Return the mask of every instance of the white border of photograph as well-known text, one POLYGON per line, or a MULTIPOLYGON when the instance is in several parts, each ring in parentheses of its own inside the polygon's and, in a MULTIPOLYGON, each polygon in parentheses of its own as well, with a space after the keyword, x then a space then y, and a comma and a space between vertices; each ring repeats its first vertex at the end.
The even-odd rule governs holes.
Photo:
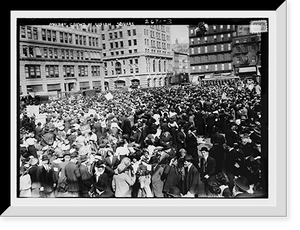
POLYGON ((210 216, 218 217, 235 216, 287 216, 287 180, 286 176, 287 162, 287 155, 286 108, 287 104, 286 100, 287 78, 286 62, 287 58, 286 51, 287 5, 286 1, 275 11, 164 11, 126 11, 122 12, 104 11, 11 11, 11 18, 11 134, 11 205, 1 216, 71 216, 91 217, 95 216, 110 217, 126 216, 143 217, 172 217, 176 216, 187 217, 210 216), (57 199, 17 198, 16 165, 17 148, 16 135, 17 113, 16 109, 17 97, 16 93, 17 83, 17 39, 16 35, 18 18, 144 18, 268 18, 269 46, 269 122, 269 197, 265 199, 148 199, 85 199, 61 198, 57 199))

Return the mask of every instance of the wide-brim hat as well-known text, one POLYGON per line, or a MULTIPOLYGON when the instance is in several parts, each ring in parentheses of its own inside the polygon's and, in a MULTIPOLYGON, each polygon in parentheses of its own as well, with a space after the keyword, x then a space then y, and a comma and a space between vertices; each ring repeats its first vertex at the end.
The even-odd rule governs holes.
POLYGON ((179 188, 175 187, 171 187, 167 193, 169 196, 174 197, 181 197, 181 194, 179 188))
POLYGON ((245 177, 241 177, 243 176, 239 177, 233 180, 235 185, 241 189, 241 190, 246 191, 250 189, 249 183, 247 178, 245 177))

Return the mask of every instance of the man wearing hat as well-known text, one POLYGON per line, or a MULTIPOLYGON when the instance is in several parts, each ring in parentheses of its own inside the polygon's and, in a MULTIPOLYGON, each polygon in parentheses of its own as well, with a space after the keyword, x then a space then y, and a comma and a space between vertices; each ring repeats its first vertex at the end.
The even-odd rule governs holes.
MULTIPOLYGON (((64 151, 66 152, 62 153, 63 159, 62 158, 61 163, 58 163, 59 173, 58 181, 57 192, 58 192, 57 196, 62 196, 62 194, 67 192, 68 190, 67 180, 65 172, 65 168, 68 163, 69 163, 70 159, 70 152, 68 151, 64 151)), ((61 155, 61 153, 59 156, 60 159, 61 155)))
POLYGON ((68 196, 73 197, 78 197, 79 195, 79 184, 78 179, 80 176, 78 173, 78 166, 76 165, 77 161, 78 153, 75 151, 73 151, 70 155, 70 160, 67 165, 66 163, 65 170, 66 181, 68 186, 68 196))
POLYGON ((239 177, 234 179, 233 196, 233 197, 240 198, 253 198, 254 196, 254 195, 250 193, 250 188, 248 180, 246 177, 241 176, 239 177))
POLYGON ((80 164, 78 167, 78 173, 80 176, 78 177, 79 185, 79 196, 82 197, 89 197, 88 191, 89 192, 92 186, 92 177, 88 169, 87 164, 88 159, 87 155, 81 155, 79 161, 80 159, 80 164))
POLYGON ((154 197, 164 197, 163 191, 163 187, 164 183, 162 179, 162 176, 164 169, 161 165, 157 164, 159 163, 159 159, 158 156, 152 156, 149 162, 152 166, 151 177, 151 187, 154 197))
POLYGON ((29 164, 30 166, 28 170, 28 174, 30 175, 31 179, 31 197, 35 197, 36 198, 40 196, 39 191, 41 185, 37 177, 38 163, 38 159, 36 158, 32 158, 29 160, 29 164))
POLYGON ((200 177, 199 173, 197 169, 193 164, 194 159, 193 158, 191 155, 186 155, 184 159, 185 174, 184 183, 183 193, 184 195, 188 193, 193 186, 194 188, 197 184, 201 184, 200 177))
POLYGON ((49 156, 46 154, 44 154, 41 159, 42 160, 42 164, 37 170, 37 178, 41 185, 40 189, 40 193, 41 197, 54 197, 54 191, 56 187, 57 183, 57 182, 53 168, 52 166, 51 168, 49 156))

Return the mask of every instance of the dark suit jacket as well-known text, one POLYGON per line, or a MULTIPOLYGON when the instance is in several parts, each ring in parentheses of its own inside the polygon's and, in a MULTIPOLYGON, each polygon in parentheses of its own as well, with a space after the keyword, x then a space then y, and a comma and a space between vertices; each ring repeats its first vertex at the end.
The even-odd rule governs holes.
POLYGON ((236 134, 233 130, 229 129, 228 129, 225 134, 225 136, 226 142, 228 146, 233 147, 233 145, 236 141, 237 143, 239 139, 238 134, 236 134))
POLYGON ((197 169, 193 164, 190 168, 190 169, 187 173, 185 179, 185 189, 184 193, 186 194, 191 188, 196 186, 196 185, 200 183, 200 177, 199 173, 197 169))
POLYGON ((203 177, 206 175, 208 175, 210 177, 214 175, 215 173, 215 169, 216 163, 214 159, 215 158, 213 158, 209 156, 208 157, 206 163, 204 163, 205 158, 202 158, 200 162, 200 166, 199 168, 200 172, 201 180, 207 180, 203 177))
POLYGON ((168 192, 171 187, 175 187, 179 188, 179 184, 181 179, 181 175, 179 172, 177 167, 169 166, 171 165, 166 165, 164 169, 163 173, 161 177, 161 180, 164 181, 163 192, 168 192))
POLYGON ((73 162, 69 162, 65 167, 65 176, 66 176, 69 189, 68 191, 73 192, 78 192, 79 190, 79 186, 78 179, 80 176, 77 169, 79 167, 73 162))

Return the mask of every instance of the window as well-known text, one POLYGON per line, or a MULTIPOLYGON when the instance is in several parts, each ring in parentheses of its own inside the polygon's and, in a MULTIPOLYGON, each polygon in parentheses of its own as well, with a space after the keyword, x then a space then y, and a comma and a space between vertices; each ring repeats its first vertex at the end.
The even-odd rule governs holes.
POLYGON ((86 36, 83 36, 83 44, 85 47, 86 43, 86 38, 87 40, 86 36))
POLYGON ((230 25, 227 25, 227 29, 230 29, 230 25))
POLYGON ((114 38, 118 38, 118 33, 116 32, 114 32, 114 38))
POLYGON ((104 43, 103 42, 102 47, 105 51, 106 47, 106 44, 104 43))
POLYGON ((131 46, 132 42, 131 44, 131 40, 128 40, 128 46, 131 46))
POLYGON ((43 56, 44 58, 48 58, 48 50, 49 49, 45 48, 43 50, 43 56))
POLYGON ((53 50, 51 49, 49 49, 49 56, 47 57, 52 58, 53 58, 53 50))
POLYGON ((90 37, 88 37, 89 41, 89 46, 92 46, 92 38, 90 37))
POLYGON ((139 51, 136 49, 134 49, 134 53, 137 53, 139 51))
POLYGON ((33 28, 33 39, 38 40, 38 33, 37 28, 33 28))
POLYGON ((192 37, 191 41, 191 45, 195 44, 194 43, 194 39, 192 37))
POLYGON ((215 34, 214 36, 214 42, 218 41, 217 40, 217 36, 215 34))
POLYGON ((215 32, 216 28, 216 25, 213 25, 213 29, 215 32))
POLYGON ((54 52, 53 57, 57 59, 58 57, 57 49, 54 49, 54 52))
POLYGON ((111 42, 110 45, 110 49, 113 49, 113 42, 111 42))
POLYGON ((29 57, 34 57, 34 54, 33 47, 29 47, 29 57))
POLYGON ((217 63, 215 66, 215 69, 217 72, 218 68, 217 63))
POLYGON ((23 46, 22 51, 23 49, 23 55, 26 57, 28 57, 28 51, 27 46, 23 46))
POLYGON ((222 70, 224 70, 224 64, 221 65, 222 70))
POLYGON ((28 26, 27 29, 27 37, 28 39, 32 39, 32 28, 28 26))
POLYGON ((224 39, 224 35, 222 33, 221 35, 221 41, 225 40, 224 39))
POLYGON ((232 69, 232 64, 230 62, 228 66, 229 66, 229 69, 232 69))
POLYGON ((200 47, 196 48, 198 49, 198 53, 201 53, 201 48, 200 47))
POLYGON ((190 48, 191 54, 194 54, 194 48, 190 48))
POLYGON ((205 53, 209 52, 208 51, 208 50, 207 46, 203 47, 205 48, 205 53))
POLYGON ((88 76, 88 66, 78 66, 78 75, 79 77, 88 76))
POLYGON ((70 59, 73 59, 73 50, 70 50, 69 55, 70 55, 70 59))
POLYGON ((223 29, 223 25, 220 25, 220 29, 223 29))
POLYGON ((129 30, 127 30, 128 36, 131 36, 131 31, 129 30))
POLYGON ((252 55, 251 59, 252 60, 250 61, 255 63, 256 61, 256 56, 254 55, 252 55))
POLYGON ((103 34, 101 36, 103 41, 104 39, 105 41, 105 34, 103 34))
POLYGON ((232 44, 228 43, 228 50, 231 50, 231 45, 232 44))
POLYGON ((204 39, 205 43, 207 43, 207 36, 205 36, 204 39))
POLYGON ((20 29, 21 38, 26 38, 26 35, 25 26, 21 26, 20 29))
POLYGON ((25 75, 26 79, 38 78, 42 78, 41 77, 40 65, 25 65, 25 75))
POLYGON ((115 42, 115 47, 118 48, 118 42, 115 42))
POLYGON ((206 65, 206 71, 209 71, 209 67, 210 66, 206 65))
POLYGON ((228 40, 231 36, 231 34, 227 34, 228 38, 228 40))
POLYGON ((61 87, 60 83, 56 84, 48 84, 47 86, 47 90, 48 92, 53 91, 61 91, 61 87))
POLYGON ((221 44, 221 51, 224 51, 224 46, 225 45, 221 44))
POLYGON ((56 31, 52 31, 52 41, 54 42, 58 41, 56 39, 56 31))
POLYGON ((51 36, 51 30, 47 30, 47 41, 52 41, 51 36))
POLYGON ((80 90, 90 89, 88 88, 90 88, 89 83, 90 82, 79 82, 79 86, 80 90))
POLYGON ((68 33, 64 33, 64 42, 67 43, 68 43, 68 33))
POLYGON ((46 78, 58 78, 59 76, 58 65, 47 65, 45 66, 46 78))
POLYGON ((63 32, 58 33, 60 34, 60 42, 63 43, 63 32))
POLYGON ((69 50, 65 50, 65 55, 66 59, 69 59, 69 50))
POLYGON ((43 85, 27 85, 27 87, 26 87, 28 92, 42 92, 43 90, 43 85))
POLYGON ((134 39, 133 41, 133 45, 137 45, 137 39, 134 39))
POLYGON ((119 31, 119 37, 122 38, 123 38, 123 34, 122 31, 119 31))
POLYGON ((72 44, 72 35, 73 34, 69 33, 69 43, 72 44))
POLYGON ((194 30, 192 28, 190 31, 191 36, 192 35, 194 34, 194 30))
POLYGON ((217 45, 214 45, 214 52, 217 52, 217 45))
POLYGON ((132 31, 134 37, 136 34, 136 29, 134 29, 132 31))
POLYGON ((155 72, 155 60, 153 60, 153 72, 155 72))
POLYGON ((100 66, 92 66, 91 69, 92 69, 91 74, 92 72, 92 76, 100 76, 100 66))
POLYGON ((120 47, 121 47, 125 46, 123 45, 123 41, 120 41, 120 47))

